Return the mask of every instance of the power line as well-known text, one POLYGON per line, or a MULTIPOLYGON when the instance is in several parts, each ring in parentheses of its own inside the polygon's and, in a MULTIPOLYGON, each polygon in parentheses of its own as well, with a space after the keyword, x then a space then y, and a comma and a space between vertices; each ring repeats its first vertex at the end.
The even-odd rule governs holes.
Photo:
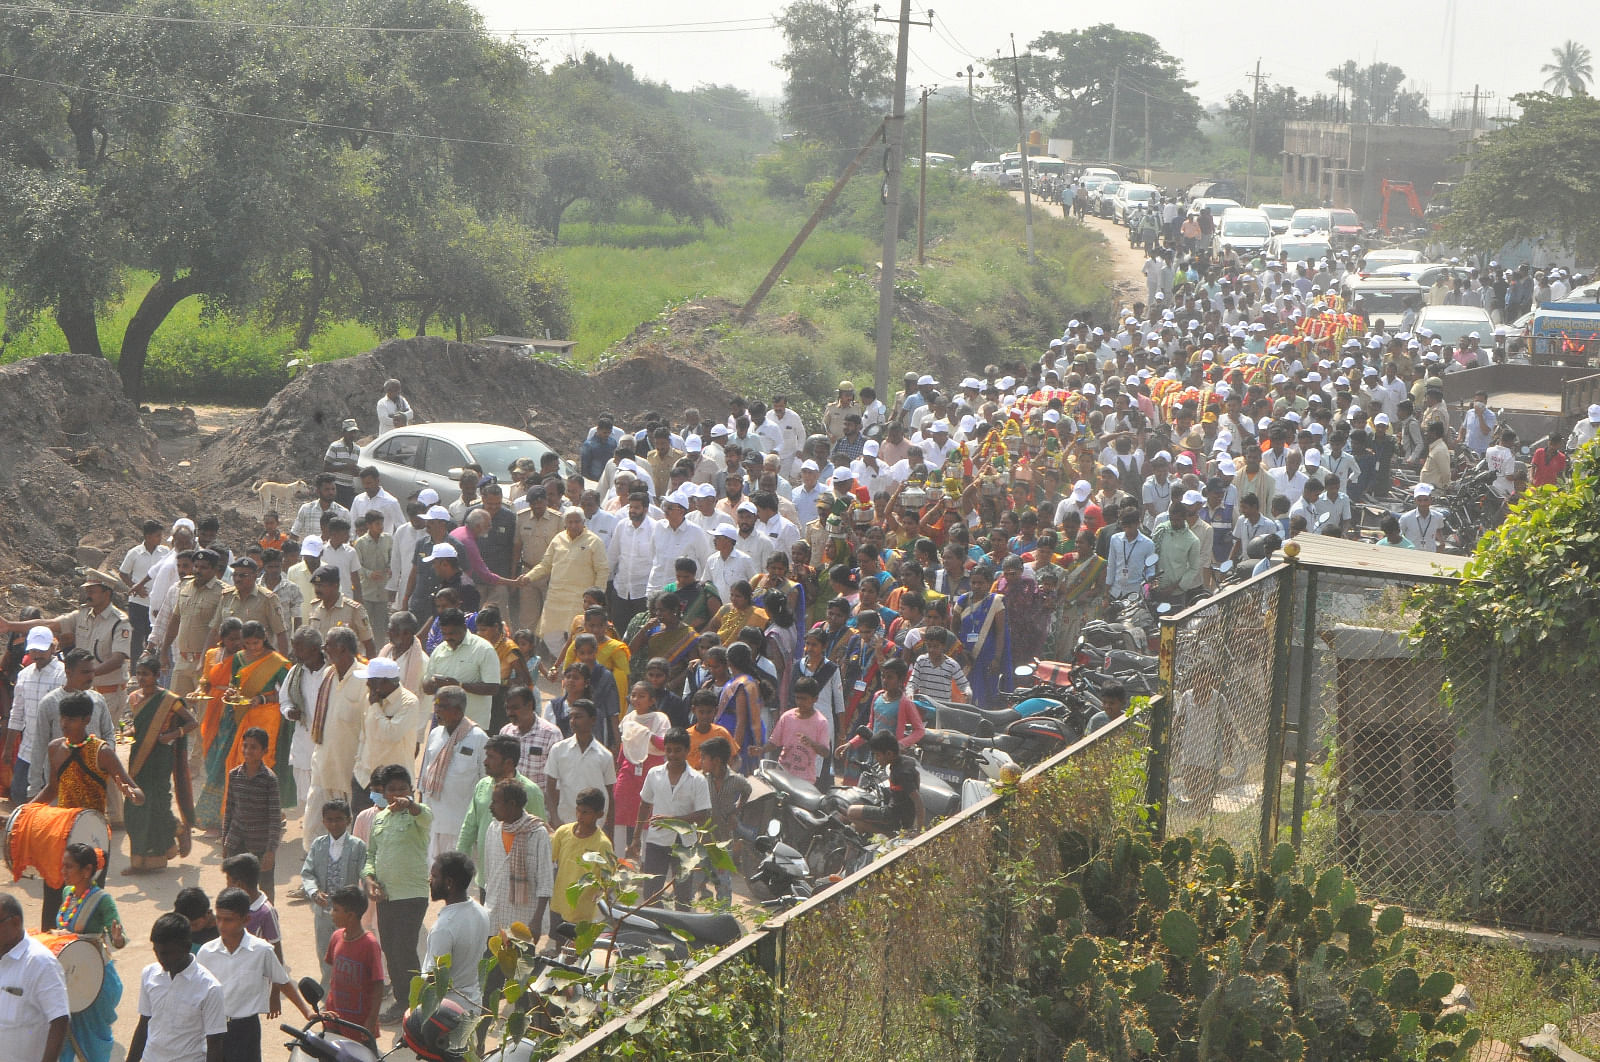
POLYGON ((95 9, 0 3, 0 11, 186 25, 215 25, 238 29, 319 32, 366 32, 421 36, 439 35, 557 36, 570 34, 609 35, 616 34, 745 32, 772 28, 777 24, 774 18, 766 17, 692 22, 580 26, 499 30, 475 27, 421 26, 417 27, 338 24, 308 24, 220 19, 195 16, 172 16, 95 9))
POLYGON ((930 12, 930 22, 935 23, 935 32, 941 32, 938 28, 941 24, 944 28, 942 35, 946 37, 948 42, 959 51, 971 59, 985 61, 984 58, 973 53, 953 35, 946 22, 930 12))

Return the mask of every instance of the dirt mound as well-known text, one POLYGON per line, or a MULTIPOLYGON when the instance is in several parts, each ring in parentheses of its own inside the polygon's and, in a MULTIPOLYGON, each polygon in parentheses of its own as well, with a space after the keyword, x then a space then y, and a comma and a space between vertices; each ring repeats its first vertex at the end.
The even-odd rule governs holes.
POLYGON ((138 411, 125 397, 116 371, 101 357, 49 354, 0 367, 0 423, 6 427, 0 446, 0 561, 7 616, 20 604, 49 604, 40 589, 58 590, 67 600, 75 600, 76 566, 120 562, 121 552, 139 539, 138 527, 147 517, 167 521, 193 510, 193 496, 169 476, 154 435, 142 426, 138 411))
POLYGON ((658 409, 676 418, 686 407, 710 403, 719 410, 728 393, 711 372, 660 352, 640 351, 609 363, 598 373, 586 374, 505 351, 426 337, 390 341, 358 357, 316 365, 298 375, 250 421, 205 443, 195 458, 195 482, 209 504, 218 501, 252 511, 244 496, 255 481, 306 478, 320 469, 324 452, 346 417, 357 419, 367 440, 377 429, 375 407, 386 379, 398 378, 420 421, 482 421, 528 430, 564 453, 572 454, 599 412, 610 409, 623 420, 647 409, 658 409))

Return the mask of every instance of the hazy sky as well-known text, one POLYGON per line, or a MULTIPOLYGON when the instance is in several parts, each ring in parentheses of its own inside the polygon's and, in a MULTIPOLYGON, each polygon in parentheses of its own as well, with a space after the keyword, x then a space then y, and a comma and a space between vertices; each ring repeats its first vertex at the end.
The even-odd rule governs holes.
MULTIPOLYGON (((1530 10, 1484 0, 1427 0, 1419 5, 1373 0, 1311 5, 1254 0, 1201 4, 1150 4, 1112 13, 1104 6, 957 0, 934 1, 935 28, 912 27, 909 82, 912 86, 951 83, 968 62, 1010 49, 1009 33, 1015 33, 1019 51, 1040 31, 1081 28, 1102 21, 1151 34, 1182 63, 1203 103, 1217 102, 1249 84, 1246 74, 1260 57, 1264 74, 1307 93, 1331 88, 1324 72, 1347 59, 1398 64, 1430 98, 1430 110, 1443 111, 1451 94, 1470 93, 1475 81, 1498 96, 1483 106, 1492 115, 1512 93, 1538 88, 1551 49, 1570 37, 1592 47, 1600 43, 1591 8, 1571 0, 1550 0, 1530 10), (1456 25, 1453 74, 1447 45, 1446 12, 1454 9, 1456 25), (1537 12, 1537 25, 1523 21, 1537 12)), ((703 82, 730 83, 767 97, 780 93, 783 75, 772 64, 782 51, 781 36, 768 20, 785 5, 764 0, 691 0, 674 4, 636 0, 604 0, 558 12, 557 5, 530 5, 520 0, 475 0, 494 30, 546 30, 539 51, 548 59, 586 50, 615 54, 645 76, 686 89, 703 82), (662 32, 663 24, 684 25, 679 31, 662 32)), ((922 0, 916 0, 913 18, 924 18, 922 0)))

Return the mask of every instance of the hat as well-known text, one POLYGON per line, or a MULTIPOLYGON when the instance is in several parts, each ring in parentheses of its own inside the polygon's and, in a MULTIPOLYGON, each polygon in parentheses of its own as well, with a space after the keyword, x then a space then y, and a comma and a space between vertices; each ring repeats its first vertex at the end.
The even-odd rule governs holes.
POLYGON ((230 564, 230 568, 235 569, 245 569, 253 571, 258 570, 259 566, 255 560, 248 556, 241 556, 234 559, 230 564))
POLYGON ((694 495, 695 499, 714 498, 718 495, 714 485, 708 482, 700 484, 695 487, 694 495))
POLYGON ((1238 465, 1229 457, 1224 457, 1219 461, 1218 470, 1223 476, 1232 477, 1236 475, 1238 471, 1238 465))
POLYGON ((1304 464, 1310 468, 1322 468, 1322 455, 1320 451, 1314 448, 1307 450, 1304 456, 1304 464))
POLYGON ((455 547, 448 543, 438 543, 433 546, 431 552, 422 560, 429 562, 440 560, 457 560, 459 555, 455 547))
POLYGON ((1200 505, 1204 503, 1204 495, 1198 490, 1189 490, 1184 493, 1181 498, 1182 503, 1189 506, 1200 505))
POLYGON ((175 533, 179 528, 184 528, 193 533, 197 529, 194 521, 188 518, 179 518, 174 523, 172 527, 172 533, 175 533))
POLYGON ((363 667, 359 667, 356 672, 356 677, 368 679, 386 679, 399 680, 401 676, 399 664, 394 660, 381 657, 376 657, 369 660, 363 667))
POLYGON ((703 442, 699 436, 691 434, 685 439, 685 449, 686 453, 699 453, 703 452, 704 446, 703 442))
POLYGON ((732 524, 724 523, 717 526, 712 537, 719 537, 726 538, 733 541, 737 541, 738 537, 738 531, 732 524))
POLYGON ((440 501, 440 497, 437 491, 431 488, 425 488, 418 493, 417 498, 418 503, 427 506, 437 505, 440 501))
POLYGON ((816 472, 821 470, 815 460, 808 459, 801 463, 801 471, 811 471, 816 472))
POLYGON ((835 468, 832 478, 833 482, 837 484, 850 482, 854 480, 854 473, 850 468, 843 466, 835 468))
MULTIPOLYGON (((300 552, 301 556, 321 557, 324 549, 324 542, 319 536, 309 535, 300 543, 300 552)), ((449 520, 447 511, 443 519, 449 520)))
POLYGON ((681 488, 672 492, 662 499, 662 503, 668 505, 674 505, 687 510, 690 506, 690 498, 681 488))
POLYGON ((128 589, 119 577, 91 567, 85 571, 81 585, 82 587, 99 586, 111 591, 122 591, 128 589))
POLYGON ((712 426, 709 433, 713 439, 727 437, 730 433, 730 429, 724 424, 719 423, 712 426))
POLYGON ((1588 407, 1587 415, 1590 422, 1600 424, 1600 404, 1593 404, 1588 407))
POLYGON ((1099 393, 1094 383, 1090 382, 1085 382, 1082 386, 1081 393, 1087 396, 1091 396, 1099 393))
POLYGON ((447 508, 436 504, 430 507, 424 514, 424 521, 451 521, 451 516, 447 508))
MULTIPOLYGON (((963 379, 960 384, 961 390, 981 390, 982 386, 982 382, 970 376, 963 379)), ((1053 347, 1062 345, 1062 341, 1058 339, 1051 341, 1051 346, 1053 347)))
POLYGON ((1085 480, 1079 480, 1074 485, 1071 492, 1071 497, 1074 502, 1084 502, 1089 496, 1092 489, 1090 484, 1085 480))
POLYGON ((736 507, 736 512, 743 513, 756 514, 757 510, 755 505, 747 498, 736 507))
POLYGON ((1419 482, 1413 489, 1413 497, 1417 498, 1431 496, 1434 488, 1432 484, 1423 482, 1419 482))
POLYGON ((948 434, 951 430, 948 421, 940 420, 932 423, 928 430, 932 433, 938 433, 942 432, 948 434))
POLYGON ((1479 332, 1473 331, 1468 334, 1467 338, 1474 340, 1478 340, 1481 338, 1479 332))
POLYGON ((1291 410, 1285 413, 1283 419, 1288 422, 1295 424, 1301 423, 1301 419, 1300 414, 1296 411, 1291 410))
POLYGON ((879 455, 880 451, 880 444, 875 440, 867 440, 863 446, 863 456, 868 457, 875 457, 879 455))
POLYGON ((1172 459, 1170 452, 1166 450, 1160 450, 1149 459, 1153 462, 1166 462, 1170 463, 1172 459))
POLYGON ((1193 459, 1187 452, 1178 454, 1175 463, 1180 467, 1184 466, 1193 467, 1194 463, 1193 459))
POLYGON ((1042 420, 1047 423, 1057 423, 1061 420, 1061 415, 1059 411, 1054 409, 1046 409, 1042 415, 1042 420))
POLYGON ((851 380, 845 379, 840 381, 837 386, 837 390, 853 392, 855 391, 855 386, 851 380))
POLYGON ((341 580, 340 570, 332 565, 322 565, 315 569, 310 580, 313 584, 330 582, 337 583, 341 580))
MULTIPOLYGON (((977 418, 971 415, 963 416, 959 424, 960 431, 964 434, 970 433, 975 430, 978 424, 977 418)), ((937 423, 933 428, 934 432, 939 430, 937 423)))
POLYGON ((933 376, 928 374, 923 374, 917 379, 916 384, 918 388, 937 386, 937 381, 933 376))
POLYGON ((50 650, 54 644, 54 634, 48 626, 38 625, 30 628, 27 633, 25 646, 27 651, 46 652, 50 650))
POLYGON ((1373 418, 1372 422, 1374 426, 1381 425, 1388 426, 1392 423, 1390 419, 1385 413, 1379 413, 1373 418))
POLYGON ((342 431, 346 432, 359 431, 359 424, 354 418, 346 418, 342 423, 342 431))
POLYGON ((1325 430, 1322 424, 1317 422, 1313 422, 1306 426, 1304 430, 1308 433, 1314 436, 1321 436, 1325 434, 1325 430))

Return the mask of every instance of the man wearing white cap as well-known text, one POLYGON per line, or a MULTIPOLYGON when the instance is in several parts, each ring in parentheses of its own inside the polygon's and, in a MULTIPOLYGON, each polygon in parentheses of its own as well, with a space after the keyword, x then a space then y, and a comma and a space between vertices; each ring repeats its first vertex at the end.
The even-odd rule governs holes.
MULTIPOLYGON (((676 578, 675 565, 680 556, 694 559, 702 571, 711 551, 709 538, 698 522, 688 520, 688 507, 669 503, 662 506, 663 518, 654 522, 651 566, 646 582, 646 596, 653 595, 676 578)), ((697 510, 715 504, 714 490, 709 483, 695 487, 695 498, 689 499, 685 490, 681 502, 694 501, 697 510)))
POLYGON ((28 629, 25 645, 24 665, 19 672, 14 686, 13 701, 8 721, 6 751, 16 755, 10 796, 13 806, 19 806, 27 801, 29 793, 30 756, 40 702, 49 694, 65 684, 64 664, 54 656, 54 637, 49 627, 37 625, 28 629))
POLYGON ((1579 420, 1572 428, 1569 438, 1569 449, 1574 450, 1593 439, 1600 430, 1600 404, 1593 404, 1588 407, 1587 416, 1579 420))
POLYGON ((1419 483, 1413 488, 1414 508, 1400 516, 1400 527, 1403 537, 1411 542, 1416 550, 1432 553, 1438 552, 1445 530, 1445 521, 1442 514, 1433 513, 1431 509, 1431 496, 1433 489, 1429 484, 1419 483))
POLYGON ((421 699, 402 685, 400 665, 397 661, 380 656, 372 659, 363 667, 358 668, 357 677, 365 677, 367 693, 367 702, 354 769, 353 792, 362 791, 375 768, 391 763, 399 763, 410 769, 415 765, 424 721, 424 712, 421 699))
MULTIPOLYGON (((938 469, 942 468, 950 455, 956 452, 960 444, 951 439, 949 421, 940 420, 932 422, 928 433, 921 442, 925 463, 931 468, 938 469)), ((960 474, 960 470, 956 470, 956 474, 960 474)))
MULTIPOLYGON (((892 492, 896 482, 889 466, 879 459, 880 445, 877 440, 868 440, 863 447, 862 457, 852 464, 851 469, 857 482, 874 497, 883 492, 892 492)), ((797 510, 801 512, 809 511, 799 507, 797 498, 797 510)), ((816 500, 812 498, 812 510, 816 500)))
POLYGON ((1080 518, 1080 526, 1097 533, 1104 522, 1101 509, 1091 500, 1092 488, 1087 480, 1077 480, 1069 493, 1056 507, 1052 521, 1057 528, 1062 527, 1069 513, 1077 513, 1080 518))
POLYGON ((716 533, 711 536, 711 555, 701 568, 702 578, 716 588, 717 594, 723 601, 732 601, 733 584, 742 581, 753 582, 759 570, 749 554, 735 548, 739 541, 739 529, 731 524, 718 524, 716 533))

